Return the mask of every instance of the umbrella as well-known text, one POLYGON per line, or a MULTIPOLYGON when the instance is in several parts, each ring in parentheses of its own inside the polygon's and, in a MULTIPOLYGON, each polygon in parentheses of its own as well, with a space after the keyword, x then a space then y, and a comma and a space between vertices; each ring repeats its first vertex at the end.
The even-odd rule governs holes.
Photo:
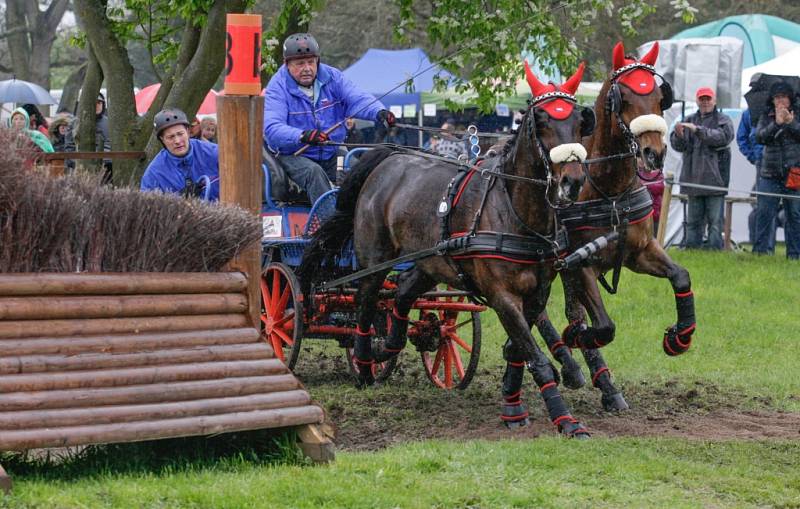
POLYGON ((776 82, 783 81, 791 86, 797 96, 800 91, 800 76, 785 76, 756 73, 751 80, 751 90, 745 94, 745 99, 750 110, 751 120, 754 126, 757 124, 762 114, 767 111, 770 87, 776 82))
POLYGON ((0 103, 43 104, 57 104, 58 102, 51 96, 47 90, 37 84, 13 78, 9 80, 0 81, 0 103))
MULTIPOLYGON (((152 103, 156 96, 160 87, 160 83, 156 83, 143 88, 135 95, 135 99, 137 114, 142 115, 146 112, 152 103)), ((198 115, 211 115, 216 113, 216 97, 218 94, 215 90, 210 90, 201 104, 197 112, 198 115)))

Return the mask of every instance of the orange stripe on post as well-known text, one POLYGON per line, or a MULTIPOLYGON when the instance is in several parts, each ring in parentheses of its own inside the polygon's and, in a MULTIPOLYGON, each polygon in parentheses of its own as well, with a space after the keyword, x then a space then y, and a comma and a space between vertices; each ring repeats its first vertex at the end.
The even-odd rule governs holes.
POLYGON ((261 68, 261 15, 243 14, 227 14, 225 69, 225 85, 224 90, 226 95, 259 95, 261 90, 260 72, 261 68))

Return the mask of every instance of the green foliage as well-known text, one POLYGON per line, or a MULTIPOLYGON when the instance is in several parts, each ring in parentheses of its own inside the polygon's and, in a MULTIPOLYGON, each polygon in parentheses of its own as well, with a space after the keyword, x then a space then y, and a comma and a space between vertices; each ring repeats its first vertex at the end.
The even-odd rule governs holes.
MULTIPOLYGON (((614 0, 569 0, 555 4, 541 0, 529 2, 519 2, 515 0, 497 0, 490 2, 474 2, 470 0, 438 0, 433 3, 433 11, 425 26, 431 42, 443 48, 444 56, 436 62, 444 68, 466 80, 457 82, 457 87, 475 90, 478 94, 477 102, 483 111, 490 111, 494 106, 497 98, 513 94, 513 84, 523 75, 521 55, 532 53, 540 66, 549 71, 559 69, 567 76, 577 67, 580 56, 576 39, 572 34, 591 35, 597 27, 597 15, 601 12, 618 17, 625 31, 630 34, 636 34, 635 27, 656 10, 645 0, 634 0, 618 6, 614 0)), ((395 36, 400 41, 408 42, 408 32, 420 21, 415 19, 414 0, 394 0, 402 19, 395 29, 395 36)), ((686 19, 691 19, 695 11, 687 0, 673 0, 673 9, 686 19)))
POLYGON ((277 56, 276 48, 280 47, 291 26, 307 26, 315 12, 319 11, 324 4, 324 0, 284 0, 282 4, 280 13, 275 18, 269 28, 262 33, 262 71, 269 76, 273 75, 283 63, 277 56))

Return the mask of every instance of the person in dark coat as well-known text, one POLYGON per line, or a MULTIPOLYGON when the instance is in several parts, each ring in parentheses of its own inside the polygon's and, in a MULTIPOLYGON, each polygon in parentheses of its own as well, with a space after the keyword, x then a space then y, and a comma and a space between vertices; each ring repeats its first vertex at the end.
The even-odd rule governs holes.
MULTIPOLYGON (((72 132, 72 119, 66 115, 59 115, 50 123, 49 130, 50 139, 55 152, 75 152, 76 148, 74 142, 72 132)), ((66 168, 74 169, 75 165, 74 160, 68 159, 64 161, 66 168)))
MULTIPOLYGON (((800 167, 800 123, 798 116, 800 105, 794 90, 784 82, 776 82, 770 89, 768 107, 759 120, 756 129, 756 142, 765 145, 759 171, 758 191, 785 195, 800 196, 800 191, 787 188, 785 184, 790 167, 800 167)), ((759 195, 757 199, 756 236, 753 252, 762 254, 771 253, 769 242, 770 231, 777 216, 781 197, 759 195)), ((800 199, 783 199, 785 215, 786 256, 790 259, 800 259, 800 199)))
MULTIPOLYGON (((684 154, 679 183, 684 183, 726 188, 730 177, 730 144, 734 137, 733 120, 716 108, 715 92, 711 88, 703 87, 697 90, 698 112, 686 118, 685 122, 678 123, 670 137, 670 143, 673 149, 684 154)), ((702 248, 705 226, 708 225, 708 249, 723 249, 722 232, 724 198, 728 191, 681 186, 681 191, 688 196, 687 229, 686 248, 702 248)))

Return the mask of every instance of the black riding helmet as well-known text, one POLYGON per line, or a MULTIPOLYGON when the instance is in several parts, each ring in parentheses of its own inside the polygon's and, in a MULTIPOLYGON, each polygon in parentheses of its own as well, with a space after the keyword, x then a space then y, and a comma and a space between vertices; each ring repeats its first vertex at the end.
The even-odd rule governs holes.
POLYGON ((286 38, 283 47, 283 56, 285 61, 294 58, 310 56, 320 57, 320 49, 318 44, 314 37, 307 33, 296 33, 286 38))
POLYGON ((184 112, 176 108, 167 108, 155 114, 154 121, 154 127, 157 137, 160 137, 163 130, 169 127, 180 124, 184 125, 189 128, 190 124, 184 112))

